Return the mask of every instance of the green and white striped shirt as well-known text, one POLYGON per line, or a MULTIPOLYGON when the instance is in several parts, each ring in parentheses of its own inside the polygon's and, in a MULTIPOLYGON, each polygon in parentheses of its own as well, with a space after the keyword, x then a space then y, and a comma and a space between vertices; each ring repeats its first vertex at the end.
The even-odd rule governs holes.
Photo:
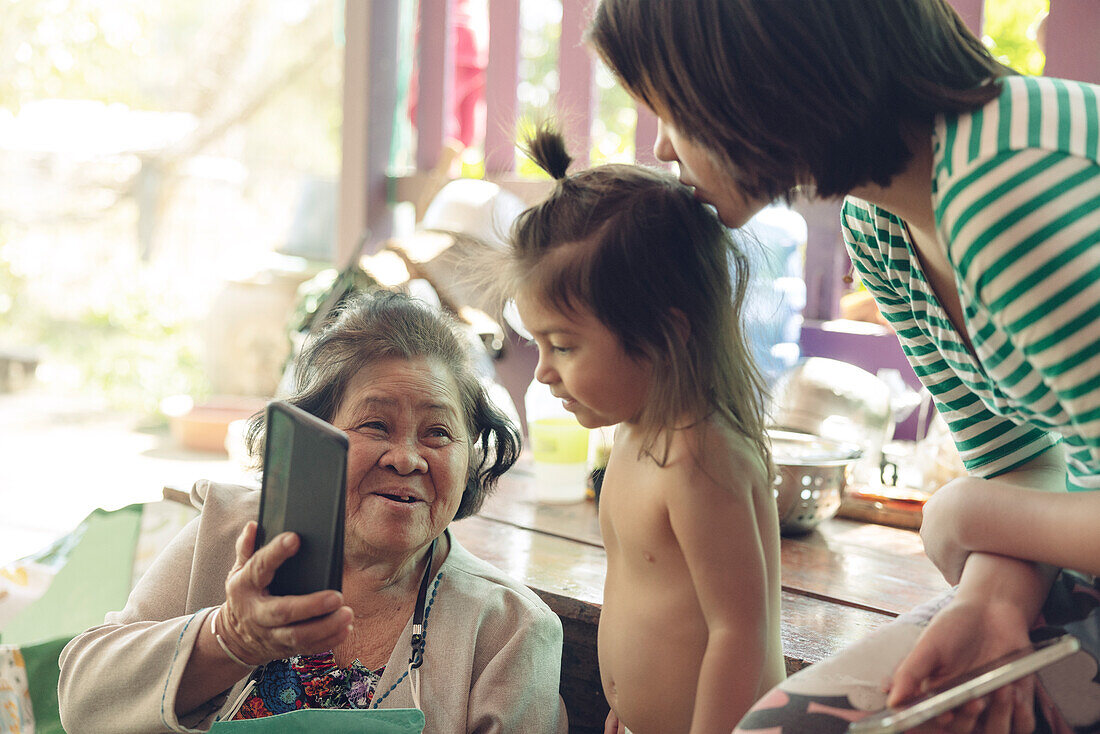
POLYGON ((973 353, 968 349, 928 285, 903 221, 881 208, 851 197, 845 203, 841 221, 846 243, 857 272, 900 337, 903 349, 949 426, 969 473, 988 478, 1015 468, 1064 438, 1071 489, 1100 489, 1100 88, 1096 85, 1045 78, 1011 77, 1003 79, 1000 97, 972 113, 937 115, 933 135, 933 205, 939 235, 956 278, 973 353))

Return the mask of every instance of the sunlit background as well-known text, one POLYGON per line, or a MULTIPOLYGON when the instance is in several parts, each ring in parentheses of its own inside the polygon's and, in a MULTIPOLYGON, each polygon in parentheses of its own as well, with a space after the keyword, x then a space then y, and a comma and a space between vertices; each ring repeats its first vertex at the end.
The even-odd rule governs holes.
MULTIPOLYGON (((335 250, 335 220, 340 158, 344 31, 342 1, 319 0, 0 0, 0 563, 37 549, 97 507, 158 498, 164 484, 186 487, 199 477, 236 478, 244 471, 221 451, 184 451, 171 430, 173 416, 212 397, 261 398, 271 394, 290 345, 288 321, 300 284, 330 266, 335 250)), ((550 111, 554 101, 561 6, 551 0, 522 0, 520 115, 533 119, 550 111)), ((985 42, 997 55, 1025 73, 1042 73, 1041 26, 1048 0, 988 0, 985 42)), ((599 93, 591 160, 632 160, 635 112, 606 69, 597 70, 599 93)), ((394 169, 410 165, 413 132, 407 88, 399 91, 394 169)), ((481 131, 475 131, 453 173, 475 177, 483 174, 481 131)), ((482 55, 488 32, 485 0, 470 0, 466 20, 482 55)), ((415 0, 402 3, 404 69, 413 67, 415 0)))

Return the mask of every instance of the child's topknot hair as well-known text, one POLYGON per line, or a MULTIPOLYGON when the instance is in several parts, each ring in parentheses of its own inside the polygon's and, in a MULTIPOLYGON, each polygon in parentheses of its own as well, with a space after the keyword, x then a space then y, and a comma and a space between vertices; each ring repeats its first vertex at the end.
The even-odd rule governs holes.
POLYGON ((546 199, 522 212, 513 226, 507 268, 501 280, 507 295, 527 294, 565 313, 590 312, 616 336, 625 352, 654 366, 649 391, 636 422, 646 436, 645 446, 660 462, 663 452, 655 446, 660 439, 666 450, 671 428, 717 413, 756 445, 766 460, 771 460, 764 428, 764 383, 753 362, 742 331, 741 308, 749 277, 747 258, 715 215, 668 171, 636 165, 606 164, 567 174, 571 160, 561 133, 543 123, 523 143, 528 156, 557 180, 546 199))
POLYGON ((559 181, 566 178, 568 168, 573 160, 567 150, 564 136, 548 123, 542 123, 525 140, 520 150, 554 179, 559 181))

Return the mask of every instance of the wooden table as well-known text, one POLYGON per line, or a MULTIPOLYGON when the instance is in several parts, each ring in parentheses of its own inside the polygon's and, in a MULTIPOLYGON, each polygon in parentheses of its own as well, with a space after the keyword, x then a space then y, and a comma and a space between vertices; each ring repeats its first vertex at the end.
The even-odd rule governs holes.
MULTIPOLYGON (((467 549, 529 585, 562 619, 565 636, 562 672, 562 694, 570 714, 570 732, 600 732, 607 709, 599 679, 596 649, 596 630, 602 603, 606 558, 599 532, 595 503, 590 501, 560 506, 537 505, 529 466, 522 462, 508 474, 478 515, 452 524, 452 532, 467 549)), ((782 540, 782 637, 788 674, 822 659, 861 638, 899 614, 946 591, 948 586, 925 555, 918 535, 910 530, 834 518, 807 535, 782 540)))

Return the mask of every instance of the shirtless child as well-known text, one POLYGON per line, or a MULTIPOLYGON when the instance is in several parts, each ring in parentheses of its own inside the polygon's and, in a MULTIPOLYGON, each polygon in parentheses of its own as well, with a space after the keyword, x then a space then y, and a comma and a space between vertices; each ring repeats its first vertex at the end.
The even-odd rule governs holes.
POLYGON ((600 524, 609 561, 599 633, 599 657, 604 689, 611 707, 606 730, 642 733, 730 732, 754 701, 785 677, 779 630, 780 596, 779 533, 762 405, 763 389, 741 334, 739 315, 747 275, 745 261, 716 217, 669 174, 632 166, 606 165, 565 176, 570 160, 560 136, 543 129, 529 143, 530 155, 559 182, 548 199, 522 214, 513 231, 509 285, 523 322, 539 346, 536 375, 586 427, 618 425, 601 492, 600 524))

